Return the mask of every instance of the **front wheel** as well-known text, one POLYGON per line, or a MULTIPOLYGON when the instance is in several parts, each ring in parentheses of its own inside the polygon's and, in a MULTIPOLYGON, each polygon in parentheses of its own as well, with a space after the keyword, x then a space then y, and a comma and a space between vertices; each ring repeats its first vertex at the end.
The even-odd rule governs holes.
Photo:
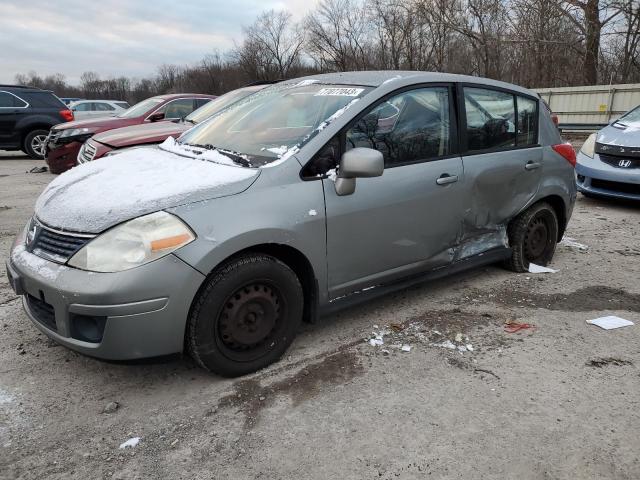
POLYGON ((545 266, 550 262, 554 255, 558 237, 558 220, 554 209, 547 202, 541 202, 534 205, 519 215, 509 224, 508 231, 509 241, 512 252, 511 258, 506 261, 506 267, 515 272, 524 272, 528 271, 530 263, 545 266))
POLYGON ((23 144, 23 151, 33 159, 44 159, 45 155, 45 144, 48 133, 48 130, 35 130, 28 133, 25 137, 23 144))
POLYGON ((273 257, 262 254, 250 254, 231 261, 215 271, 207 280, 195 300, 190 313, 186 341, 189 353, 201 367, 227 377, 235 377, 256 371, 278 360, 290 345, 302 320, 304 301, 302 287, 295 273, 285 264, 273 257))

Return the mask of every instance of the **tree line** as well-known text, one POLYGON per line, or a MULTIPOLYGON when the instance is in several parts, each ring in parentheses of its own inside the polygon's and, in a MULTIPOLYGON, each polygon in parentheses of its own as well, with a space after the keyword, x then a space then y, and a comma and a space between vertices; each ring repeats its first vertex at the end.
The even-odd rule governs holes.
POLYGON ((510 82, 533 88, 640 82, 640 0, 323 0, 299 22, 294 22, 291 14, 285 10, 264 12, 243 29, 243 38, 237 46, 229 51, 207 55, 198 64, 185 66, 169 64, 159 66, 154 75, 139 79, 120 77, 104 79, 94 72, 83 72, 79 85, 70 85, 61 73, 42 77, 34 72, 16 75, 15 82, 52 90, 60 96, 69 97, 123 99, 133 102, 158 94, 176 92, 208 93, 219 94, 254 81, 285 79, 307 74, 338 71, 391 69, 437 71, 481 76, 510 82))

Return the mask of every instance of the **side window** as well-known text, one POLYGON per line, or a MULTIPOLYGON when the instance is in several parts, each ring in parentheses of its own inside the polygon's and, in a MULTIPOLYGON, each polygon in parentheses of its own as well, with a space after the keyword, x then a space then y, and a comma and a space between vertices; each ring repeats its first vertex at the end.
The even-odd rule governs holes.
POLYGON ((15 101, 16 99, 14 96, 8 93, 4 92, 0 92, 0 108, 12 108, 16 107, 15 101))
POLYGON ((109 111, 114 110, 114 107, 106 103, 94 103, 95 106, 97 111, 109 111))
POLYGON ((28 106, 27 102, 18 97, 7 92, 0 92, 0 108, 24 108, 28 106))
POLYGON ((464 88, 467 143, 468 150, 478 151, 512 147, 516 145, 515 108, 514 96, 507 93, 486 89, 476 88, 464 88))
POLYGON ((168 119, 177 119, 182 118, 186 116, 192 112, 194 108, 194 103, 193 99, 190 98, 186 99, 181 99, 175 100, 167 104, 164 108, 165 118, 168 119))
POLYGON ((366 147, 378 150, 383 153, 386 167, 427 160, 450 154, 450 147, 449 89, 445 87, 431 87, 407 91, 392 97, 375 107, 346 132, 346 150, 358 147, 366 147))
POLYGON ((77 111, 91 111, 91 105, 94 103, 90 102, 83 102, 85 103, 81 103, 74 106, 74 109, 77 111))
POLYGON ((528 98, 517 96, 517 110, 518 114, 517 125, 517 145, 535 145, 537 142, 537 101, 528 98))

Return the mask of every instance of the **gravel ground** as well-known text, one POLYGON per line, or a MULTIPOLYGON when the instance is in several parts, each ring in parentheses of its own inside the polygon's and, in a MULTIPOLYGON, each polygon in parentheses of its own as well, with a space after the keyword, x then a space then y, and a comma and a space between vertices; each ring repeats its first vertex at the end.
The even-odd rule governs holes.
MULTIPOLYGON (((483 268, 393 294, 303 327, 286 358, 266 370, 233 381, 206 374, 180 356, 133 363, 109 363, 82 356, 53 343, 33 328, 6 281, 3 261, 0 265, 0 479, 140 478, 193 479, 263 479, 440 478, 525 479, 640 478, 640 284, 640 207, 632 204, 591 200, 580 196, 567 235, 589 247, 586 251, 560 244, 552 265, 558 274, 513 274, 496 267, 483 268), (605 332, 584 321, 612 313, 636 322, 635 326, 605 332), (504 323, 516 321, 533 324, 535 328, 507 334, 504 323), (385 330, 383 346, 370 346, 366 340, 385 330), (137 447, 119 450, 118 445, 133 437, 141 437, 137 447)), ((28 219, 39 191, 54 177, 48 173, 30 174, 24 172, 43 162, 0 155, 0 251, 5 258, 15 234, 28 219)))

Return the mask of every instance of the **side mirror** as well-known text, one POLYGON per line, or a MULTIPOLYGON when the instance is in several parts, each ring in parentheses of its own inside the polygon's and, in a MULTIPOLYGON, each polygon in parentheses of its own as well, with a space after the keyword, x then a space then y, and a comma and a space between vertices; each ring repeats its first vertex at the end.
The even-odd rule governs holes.
POLYGON ((359 147, 350 150, 342 155, 341 159, 338 178, 336 179, 335 186, 337 195, 342 196, 353 194, 355 190, 356 182, 356 178, 365 178, 381 176, 384 170, 384 158, 381 152, 370 148, 359 147))
POLYGON ((149 116, 148 119, 150 122, 154 122, 162 120, 165 118, 165 114, 162 112, 156 112, 149 116))

